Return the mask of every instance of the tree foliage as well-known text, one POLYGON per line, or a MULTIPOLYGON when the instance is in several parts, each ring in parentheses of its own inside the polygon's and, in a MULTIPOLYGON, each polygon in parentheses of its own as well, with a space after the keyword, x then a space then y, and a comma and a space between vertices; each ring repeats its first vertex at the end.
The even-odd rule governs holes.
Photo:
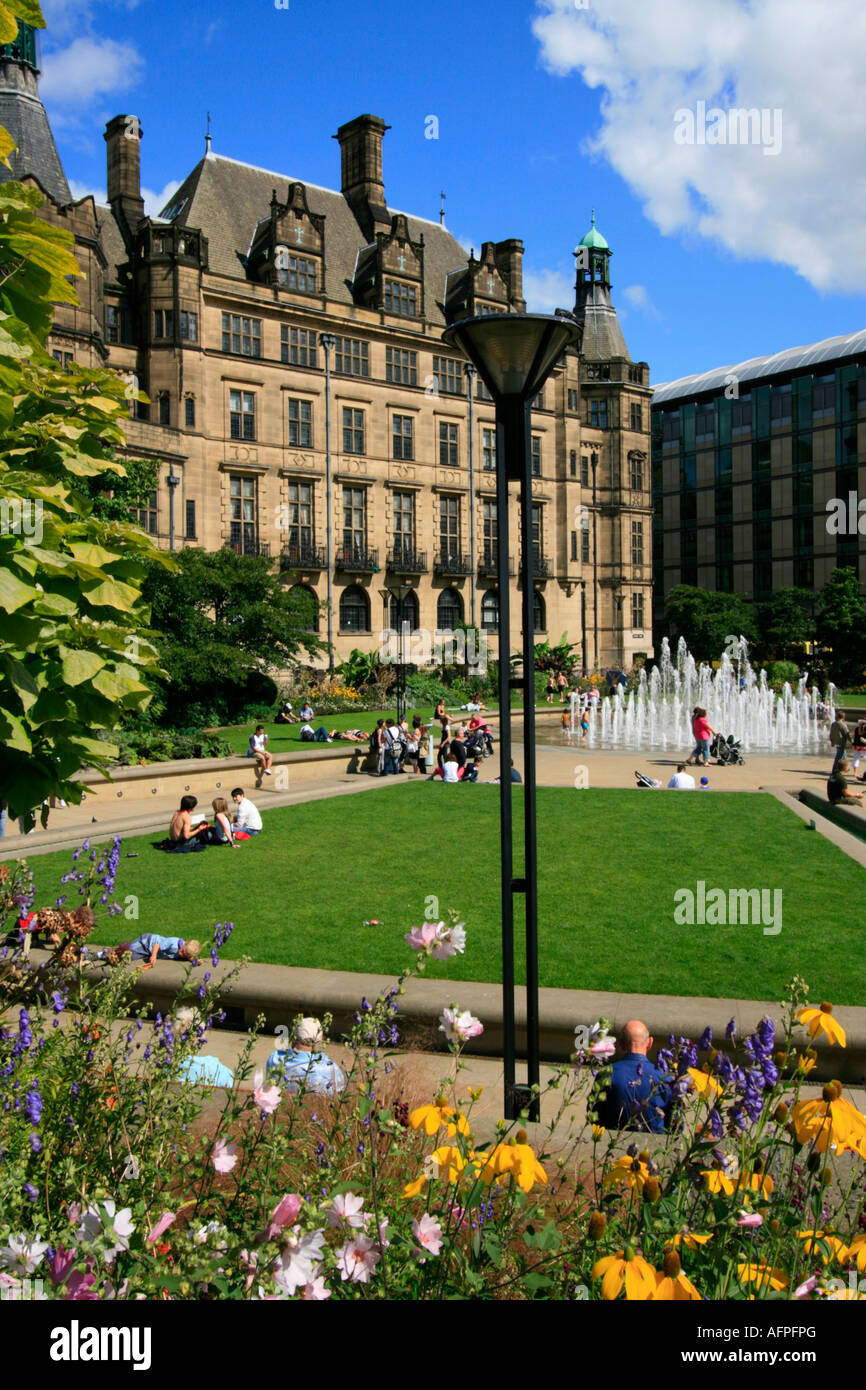
POLYGON ((837 568, 820 592, 820 613, 817 625, 818 639, 833 652, 828 662, 834 681, 838 684, 861 681, 866 663, 866 603, 861 596, 857 572, 852 568, 837 568))
POLYGON ((665 602, 665 616, 673 640, 684 637, 692 655, 699 661, 717 660, 726 649, 729 636, 744 636, 751 645, 758 641, 759 631, 753 608, 737 595, 726 593, 714 593, 694 586, 680 585, 671 589, 665 602))
POLYGON ((797 588, 783 588, 776 591, 768 601, 760 605, 758 615, 762 645, 766 656, 780 654, 784 657, 791 648, 801 648, 813 638, 815 626, 812 614, 815 598, 814 594, 808 590, 797 588))
MULTIPOLYGON (((144 634, 148 616, 139 591, 155 548, 142 532, 121 521, 97 519, 87 494, 90 481, 108 475, 123 480, 126 471, 112 456, 125 442, 120 422, 127 410, 123 383, 107 372, 78 369, 65 373, 44 348, 56 303, 78 303, 70 279, 81 274, 72 253, 72 237, 35 215, 43 200, 38 191, 11 181, 0 186, 0 564, 0 607, 4 642, 0 658, 0 783, 11 812, 33 821, 32 810, 53 794, 78 803, 83 788, 73 778, 82 765, 105 769, 115 748, 93 736, 96 729, 111 729, 128 711, 141 709, 151 696, 144 676, 155 669, 155 652, 144 634)), ((30 20, 32 7, 17 3, 8 7, 30 20)), ((4 159, 13 145, 4 131, 0 153, 4 159)))
POLYGON ((152 612, 151 622, 164 676, 154 682, 169 718, 177 724, 231 720, 252 703, 272 703, 277 690, 268 673, 297 664, 301 652, 317 654, 327 647, 309 628, 309 599, 286 590, 267 559, 238 555, 228 549, 212 553, 186 548, 177 557, 177 568, 172 573, 153 563, 143 592, 152 612))

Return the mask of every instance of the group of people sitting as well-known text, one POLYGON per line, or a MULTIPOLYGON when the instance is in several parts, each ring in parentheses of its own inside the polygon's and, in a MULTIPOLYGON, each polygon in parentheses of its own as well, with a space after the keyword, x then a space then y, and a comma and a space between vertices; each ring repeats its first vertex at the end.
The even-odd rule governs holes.
MULTIPOLYGON (((863 804, 863 793, 850 790, 848 773, 852 773, 852 780, 856 780, 861 757, 866 755, 866 721, 858 721, 853 728, 848 724, 846 713, 837 709, 829 730, 829 742, 834 751, 834 763, 827 785, 827 798, 832 804, 845 803, 863 804)), ((866 781, 866 772, 859 780, 866 781)))
POLYGON ((200 851, 211 845, 227 845, 238 848, 241 842, 259 834, 263 828, 261 815, 257 808, 245 795, 243 788, 237 787, 230 793, 235 809, 233 815, 225 798, 217 797, 212 800, 213 819, 209 821, 195 810, 199 800, 189 793, 181 798, 179 809, 172 816, 168 838, 159 846, 168 852, 185 853, 200 851))

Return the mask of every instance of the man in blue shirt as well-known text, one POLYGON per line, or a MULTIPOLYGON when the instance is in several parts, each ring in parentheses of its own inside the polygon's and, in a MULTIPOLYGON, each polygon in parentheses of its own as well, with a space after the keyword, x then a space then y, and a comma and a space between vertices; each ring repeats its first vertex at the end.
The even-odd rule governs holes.
POLYGON ((155 933, 143 933, 133 941, 113 948, 114 955, 119 960, 125 953, 131 953, 133 961, 146 960, 143 970, 153 968, 158 958, 185 961, 193 961, 200 953, 200 943, 196 940, 185 941, 181 938, 165 937, 155 933))
POLYGON ((273 1080, 282 1085, 292 1094, 302 1091, 336 1096, 346 1087, 346 1077, 342 1070, 321 1048, 324 1040, 321 1025, 317 1019, 308 1017, 297 1022, 292 1039, 294 1046, 275 1050, 268 1058, 267 1070, 273 1080))
POLYGON ((599 1123, 608 1129, 635 1129, 663 1134, 668 1120, 671 1099, 667 1076, 650 1062, 647 1055, 654 1042, 643 1021, 631 1020, 625 1024, 618 1041, 624 1057, 613 1065, 610 1081, 605 1084, 605 1098, 596 1102, 599 1123))

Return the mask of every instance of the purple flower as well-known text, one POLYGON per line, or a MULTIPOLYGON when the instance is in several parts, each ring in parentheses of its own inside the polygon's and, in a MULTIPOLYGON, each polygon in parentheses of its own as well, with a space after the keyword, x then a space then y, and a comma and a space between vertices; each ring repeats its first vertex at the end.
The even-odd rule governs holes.
POLYGON ((59 991, 54 991, 51 996, 53 1010, 56 1014, 62 1012, 65 1005, 65 1000, 59 991))
POLYGON ((26 1183, 22 1189, 23 1194, 32 1202, 36 1202, 38 1195, 38 1189, 31 1183, 26 1183))
POLYGON ((735 1041, 736 1039, 736 1028, 735 1019, 732 1017, 725 1029, 725 1037, 728 1042, 735 1041))
POLYGON ((712 1047, 713 1033, 712 1027, 708 1026, 702 1034, 698 1042, 698 1046, 699 1050, 707 1051, 712 1047))
POLYGON ((35 1083, 26 1096, 24 1104, 24 1111, 31 1124, 35 1125, 39 1123, 41 1116, 43 1107, 43 1103, 35 1083))
POLYGON ((32 1131, 29 1136, 29 1140, 32 1151, 37 1154, 41 1151, 42 1147, 41 1139, 36 1131, 32 1131))

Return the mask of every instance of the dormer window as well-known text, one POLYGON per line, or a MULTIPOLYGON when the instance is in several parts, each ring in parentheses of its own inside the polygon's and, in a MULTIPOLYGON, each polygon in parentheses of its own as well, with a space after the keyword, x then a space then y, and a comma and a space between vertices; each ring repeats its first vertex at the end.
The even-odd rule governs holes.
POLYGON ((406 317, 417 317, 416 287, 394 280, 385 280, 384 289, 384 307, 387 312, 406 317))

